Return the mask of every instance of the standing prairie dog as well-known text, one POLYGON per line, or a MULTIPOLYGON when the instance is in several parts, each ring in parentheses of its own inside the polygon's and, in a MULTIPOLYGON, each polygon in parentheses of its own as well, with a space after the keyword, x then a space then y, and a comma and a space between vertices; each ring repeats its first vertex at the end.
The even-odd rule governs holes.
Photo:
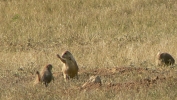
POLYGON ((77 63, 74 58, 72 54, 68 51, 66 51, 62 54, 61 58, 59 54, 57 54, 57 56, 64 64, 62 68, 62 70, 64 77, 65 81, 69 79, 70 78, 74 78, 76 76, 78 80, 78 71, 79 69, 77 63))
POLYGON ((160 66, 163 65, 170 66, 168 65, 173 65, 175 62, 174 58, 168 53, 164 53, 158 52, 156 58, 156 65, 160 66))
POLYGON ((49 64, 47 65, 42 69, 44 70, 41 70, 40 74, 38 70, 36 73, 38 75, 37 80, 38 78, 38 82, 40 82, 44 84, 45 84, 46 88, 51 81, 52 79, 54 82, 54 78, 53 75, 51 71, 52 70, 52 66, 53 65, 49 64))

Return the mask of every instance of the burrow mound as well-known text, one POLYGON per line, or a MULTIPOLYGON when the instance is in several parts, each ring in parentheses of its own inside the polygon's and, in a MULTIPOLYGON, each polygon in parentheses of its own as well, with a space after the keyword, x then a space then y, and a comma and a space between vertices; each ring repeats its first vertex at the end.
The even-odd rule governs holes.
POLYGON ((127 81, 113 82, 103 82, 103 84, 101 85, 95 84, 88 85, 88 86, 83 88, 80 86, 78 86, 74 88, 69 88, 66 90, 71 92, 77 90, 82 91, 98 90, 103 89, 110 90, 114 90, 118 91, 123 90, 128 90, 133 89, 137 90, 140 88, 152 88, 162 83, 165 83, 170 84, 171 81, 177 83, 177 78, 174 76, 172 76, 176 74, 170 74, 174 72, 173 71, 167 70, 152 69, 148 68, 132 67, 116 67, 112 68, 103 68, 93 69, 87 70, 81 69, 79 73, 80 81, 89 79, 90 76, 94 75, 98 75, 102 78, 101 79, 105 78, 106 79, 110 78, 125 77, 129 75, 129 74, 133 74, 135 78, 126 80, 127 81), (135 75, 139 75, 143 77, 141 78, 136 78, 137 76, 135 75), (115 77, 112 77, 113 76, 115 77))
MULTIPOLYGON (((173 73, 172 72, 168 70, 162 70, 156 69, 156 70, 148 68, 132 67, 116 67, 112 68, 98 69, 93 69, 88 71, 82 72, 81 75, 83 74, 92 75, 98 75, 102 77, 107 77, 111 78, 111 76, 116 75, 118 76, 116 77, 121 77, 126 76, 131 73, 134 73, 135 76, 133 77, 138 77, 135 75, 140 75, 143 77, 139 79, 134 78, 136 79, 133 80, 131 79, 127 81, 115 82, 108 82, 104 84, 104 82, 102 86, 100 86, 100 87, 108 89, 114 89, 119 90, 124 89, 122 90, 129 89, 137 89, 141 87, 143 87, 147 88, 152 87, 161 83, 163 83, 167 81, 173 81, 177 82, 177 78, 171 75, 174 75, 169 73, 173 73)), ((99 88, 97 87, 99 86, 92 86, 92 88, 88 87, 88 89, 94 89, 93 87, 99 88)))

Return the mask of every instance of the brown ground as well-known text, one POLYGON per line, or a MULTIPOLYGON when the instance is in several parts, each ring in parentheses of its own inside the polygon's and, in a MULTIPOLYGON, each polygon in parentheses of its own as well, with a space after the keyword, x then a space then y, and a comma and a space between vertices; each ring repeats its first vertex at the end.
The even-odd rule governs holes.
MULTIPOLYGON (((175 72, 173 69, 168 68, 169 70, 159 69, 154 70, 149 68, 131 67, 117 67, 113 68, 97 69, 92 69, 88 70, 80 69, 79 75, 79 79, 78 81, 82 83, 81 85, 71 87, 66 89, 62 89, 61 91, 66 91, 62 94, 74 93, 72 92, 77 90, 81 92, 82 91, 86 91, 97 90, 101 89, 102 90, 111 90, 116 91, 129 90, 133 89, 137 91, 138 92, 140 88, 152 89, 160 84, 167 83, 169 86, 171 81, 177 83, 177 78, 174 76, 173 76, 175 72), (92 75, 98 75, 100 76, 102 81, 102 85, 100 86, 99 84, 93 85, 93 84, 86 86, 88 87, 81 88, 82 85, 92 75), (136 75, 138 76, 135 76, 136 75), (141 77, 138 77, 139 76, 141 77)), ((56 74, 56 77, 62 77, 62 76, 61 72, 60 74, 56 74)))
MULTIPOLYGON (((154 68, 155 69, 149 68, 136 67, 124 66, 119 66, 121 67, 106 68, 88 69, 80 68, 79 73, 79 79, 72 79, 67 82, 65 82, 63 77, 62 72, 55 72, 55 70, 53 70, 54 79, 55 81, 50 83, 48 87, 47 88, 40 84, 34 87, 31 87, 32 81, 34 81, 36 74, 30 72, 26 69, 22 69, 18 70, 18 73, 14 73, 15 71, 14 72, 9 70, 4 71, 4 76, 7 76, 5 77, 1 77, 1 89, 5 94, 8 91, 11 97, 16 89, 16 93, 22 93, 26 91, 28 92, 28 96, 30 96, 30 94, 34 94, 31 98, 39 97, 37 96, 42 96, 49 93, 50 95, 59 94, 63 96, 61 97, 66 97, 70 96, 74 98, 84 92, 93 93, 95 93, 94 91, 98 91, 96 93, 105 93, 109 95, 109 93, 117 94, 122 93, 127 93, 127 91, 130 93, 134 92, 135 93, 140 93, 145 92, 150 90, 155 91, 167 91, 171 94, 170 90, 176 88, 177 80, 177 73, 175 68, 173 69, 168 67, 154 68), (92 84, 88 85, 85 87, 81 87, 89 78, 89 77, 93 75, 99 75, 101 79, 102 83, 102 85, 96 84, 97 85, 92 84), (39 93, 38 92, 38 91, 44 91, 39 93)), ((20 94, 21 97, 25 94, 20 94)), ((172 90, 172 94, 174 90, 172 90)))

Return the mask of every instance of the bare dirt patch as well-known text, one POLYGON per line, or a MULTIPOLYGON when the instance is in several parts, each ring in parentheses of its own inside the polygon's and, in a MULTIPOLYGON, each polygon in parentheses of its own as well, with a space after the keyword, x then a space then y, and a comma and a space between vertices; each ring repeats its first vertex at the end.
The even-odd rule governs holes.
MULTIPOLYGON (((159 84, 161 84, 166 83, 170 85, 170 82, 177 83, 177 78, 174 76, 172 76, 175 71, 171 70, 160 70, 156 69, 156 70, 148 68, 132 67, 115 67, 113 68, 108 68, 84 70, 80 70, 79 75, 79 80, 78 80, 80 85, 74 86, 67 88, 61 90, 66 92, 63 92, 63 94, 73 93, 77 91, 83 91, 102 90, 107 90, 107 91, 111 90, 118 91, 126 90, 130 90, 132 89, 137 91, 138 92, 140 88, 149 89, 159 86, 159 84), (101 77, 101 81, 103 81, 102 85, 97 84, 93 84, 89 85, 88 86, 83 88, 81 87, 89 78, 89 77, 93 75, 98 75, 101 77), (118 80, 119 77, 121 77, 120 79, 125 78, 127 79, 119 81, 108 81, 111 79, 117 78, 117 80, 118 80), (139 76, 137 75, 142 76, 139 78, 133 78, 135 77, 139 76)), ((59 75, 55 75, 58 77, 62 77, 62 76, 61 72, 59 75)))
MULTIPOLYGON (((8 72, 3 75, 7 77, 1 77, 2 82, 1 85, 6 88, 1 88, 1 91, 5 92, 8 88, 8 92, 14 95, 16 95, 13 93, 21 93, 20 89, 24 92, 26 91, 30 91, 30 94, 28 95, 33 94, 32 99, 35 96, 41 95, 41 97, 46 93, 51 95, 55 94, 59 94, 64 97, 69 97, 76 98, 81 95, 83 96, 83 95, 87 96, 88 94, 93 95, 102 96, 100 95, 111 96, 115 96, 118 94, 126 93, 127 95, 127 92, 132 93, 143 93, 149 91, 160 91, 165 89, 166 90, 170 90, 174 89, 177 83, 177 72, 173 69, 167 68, 166 70, 165 68, 161 70, 161 69, 156 68, 156 69, 147 68, 122 66, 122 67, 107 68, 87 69, 83 69, 81 68, 79 72, 79 79, 77 80, 76 78, 69 80, 66 83, 63 79, 63 75, 62 72, 55 72, 54 70, 53 74, 55 81, 51 83, 48 87, 44 88, 46 86, 44 86, 40 84, 33 86, 29 85, 35 80, 35 73, 32 73, 27 70, 13 71, 6 71, 8 72), (82 87, 84 83, 88 81, 91 76, 99 76, 101 80, 101 85, 99 84, 87 84, 86 86, 82 87), (44 91, 42 92, 37 92, 39 91, 44 91)), ((23 94, 19 94, 22 95, 23 97, 23 94)))

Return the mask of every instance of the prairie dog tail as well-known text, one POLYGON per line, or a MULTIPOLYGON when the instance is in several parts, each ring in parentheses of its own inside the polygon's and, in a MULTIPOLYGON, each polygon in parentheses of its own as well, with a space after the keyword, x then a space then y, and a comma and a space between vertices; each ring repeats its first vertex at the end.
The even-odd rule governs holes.
POLYGON ((41 76, 39 72, 40 71, 36 71, 37 76, 35 82, 34 80, 34 85, 35 85, 41 81, 41 76))

